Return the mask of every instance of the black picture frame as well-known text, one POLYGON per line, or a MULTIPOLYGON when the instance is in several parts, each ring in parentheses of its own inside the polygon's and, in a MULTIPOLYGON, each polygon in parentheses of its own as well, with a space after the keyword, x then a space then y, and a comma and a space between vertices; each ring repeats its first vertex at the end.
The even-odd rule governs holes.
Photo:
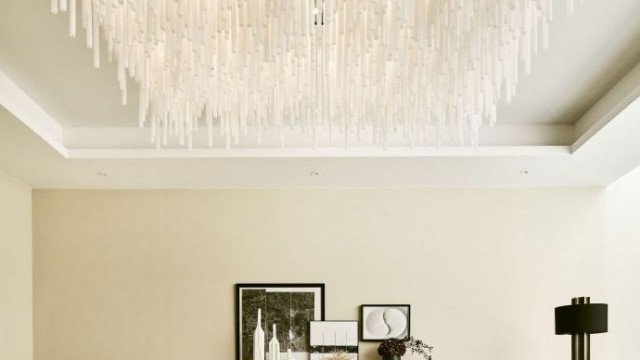
POLYGON ((311 329, 313 323, 354 323, 356 332, 354 341, 355 340, 354 344, 350 346, 348 345, 343 346, 339 345, 335 346, 323 344, 321 345, 317 345, 311 341, 311 330, 310 331, 310 360, 313 360, 313 354, 325 354, 330 353, 337 350, 348 350, 347 352, 350 354, 356 354, 355 360, 359 360, 359 348, 360 332, 361 330, 359 321, 355 320, 319 320, 317 321, 310 321, 309 325, 311 329))
POLYGON ((366 336, 366 332, 364 328, 365 324, 364 314, 365 308, 369 307, 386 308, 407 308, 407 318, 406 335, 400 338, 405 338, 411 335, 411 304, 361 304, 359 313, 360 332, 360 341, 365 342, 380 342, 386 340, 385 338, 369 338, 366 336))
POLYGON ((258 289, 281 288, 291 288, 293 289, 308 288, 316 290, 320 289, 320 319, 315 319, 318 320, 324 321, 325 317, 325 283, 236 283, 234 289, 235 287, 235 344, 236 352, 235 356, 236 360, 241 360, 242 352, 242 343, 240 334, 241 324, 241 318, 242 314, 240 312, 241 299, 240 294, 243 289, 258 289))

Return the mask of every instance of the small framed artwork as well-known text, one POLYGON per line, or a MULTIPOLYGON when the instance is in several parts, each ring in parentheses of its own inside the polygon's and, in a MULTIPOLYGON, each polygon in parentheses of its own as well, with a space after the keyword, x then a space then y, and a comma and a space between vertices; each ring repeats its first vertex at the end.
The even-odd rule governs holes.
POLYGON ((324 320, 324 284, 273 284, 236 284, 235 288, 236 314, 236 360, 252 360, 256 358, 265 359, 270 352, 276 352, 280 354, 280 358, 285 359, 292 355, 296 360, 310 360, 309 341, 309 321, 315 321, 324 320))
POLYGON ((359 326, 357 321, 311 321, 309 326, 310 328, 310 349, 311 353, 310 360, 358 360, 358 330, 359 326))
POLYGON ((394 338, 398 339, 402 339, 410 336, 410 328, 411 306, 407 304, 382 305, 378 304, 365 304, 360 306, 361 341, 381 341, 394 338))

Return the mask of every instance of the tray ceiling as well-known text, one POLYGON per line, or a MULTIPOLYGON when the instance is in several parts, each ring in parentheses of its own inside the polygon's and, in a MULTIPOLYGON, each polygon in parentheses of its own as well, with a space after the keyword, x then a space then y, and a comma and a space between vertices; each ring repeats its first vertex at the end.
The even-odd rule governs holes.
POLYGON ((480 148, 408 149, 402 145, 387 151, 356 146, 348 152, 330 144, 318 151, 303 149, 307 136, 299 133, 288 150, 280 151, 268 140, 262 146, 246 143, 231 151, 222 148, 187 150, 172 146, 157 152, 149 141, 148 130, 137 128, 136 86, 129 84, 130 103, 122 107, 113 64, 103 61, 99 71, 92 68, 92 53, 84 47, 83 34, 74 40, 67 36, 67 18, 50 14, 46 1, 26 0, 0 2, 0 103, 5 109, 0 114, 1 168, 38 187, 233 187, 312 186, 544 186, 603 185, 609 183, 636 164, 632 159, 639 145, 628 141, 636 130, 630 118, 637 115, 634 101, 638 95, 640 69, 634 68, 640 59, 640 3, 636 0, 584 1, 575 14, 569 17, 559 0, 552 26, 550 49, 534 58, 532 74, 522 79, 514 103, 500 106, 498 126, 483 129, 480 148), (595 159, 599 153, 620 157, 618 162, 595 159), (619 153, 612 149, 617 140, 629 146, 619 153), (15 155, 22 152, 24 161, 17 161, 15 155), (158 180, 166 172, 166 178, 158 180))

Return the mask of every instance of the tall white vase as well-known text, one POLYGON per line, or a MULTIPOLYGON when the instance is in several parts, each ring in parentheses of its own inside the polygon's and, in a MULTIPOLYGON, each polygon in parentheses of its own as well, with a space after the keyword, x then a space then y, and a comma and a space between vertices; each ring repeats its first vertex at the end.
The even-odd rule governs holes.
POLYGON ((269 357, 268 355, 269 360, 280 360, 280 345, 276 335, 277 333, 276 328, 276 324, 273 324, 273 333, 272 338, 269 343, 269 357))
POLYGON ((258 314, 256 327, 254 331, 253 354, 253 360, 265 360, 265 334, 261 326, 261 309, 258 309, 258 314))

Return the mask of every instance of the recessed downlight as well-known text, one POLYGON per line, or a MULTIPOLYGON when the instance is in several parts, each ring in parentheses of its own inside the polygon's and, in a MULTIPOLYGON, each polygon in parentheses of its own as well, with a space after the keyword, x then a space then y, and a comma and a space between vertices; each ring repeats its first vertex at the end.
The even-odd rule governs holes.
POLYGON ((521 175, 525 176, 530 174, 530 170, 526 169, 524 169, 520 171, 520 175, 521 175))
POLYGON ((313 177, 317 177, 321 174, 319 172, 315 171, 310 171, 309 174, 309 176, 313 177))

